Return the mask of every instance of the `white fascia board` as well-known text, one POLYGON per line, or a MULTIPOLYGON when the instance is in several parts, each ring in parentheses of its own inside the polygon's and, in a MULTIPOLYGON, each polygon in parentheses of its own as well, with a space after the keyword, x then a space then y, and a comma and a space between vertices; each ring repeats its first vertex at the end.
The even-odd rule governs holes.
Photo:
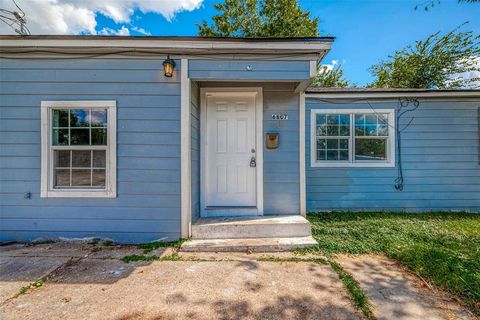
POLYGON ((270 52, 274 51, 289 52, 318 52, 326 50, 330 50, 332 43, 315 41, 311 42, 306 41, 278 42, 267 41, 263 42, 259 41, 252 42, 226 41, 204 41, 187 40, 181 41, 177 40, 139 39, 43 39, 2 39, 0 43, 0 47, 4 49, 9 48, 61 48, 65 49, 70 48, 90 48, 105 49, 124 48, 147 49, 157 49, 189 51, 249 51, 254 50, 270 52))

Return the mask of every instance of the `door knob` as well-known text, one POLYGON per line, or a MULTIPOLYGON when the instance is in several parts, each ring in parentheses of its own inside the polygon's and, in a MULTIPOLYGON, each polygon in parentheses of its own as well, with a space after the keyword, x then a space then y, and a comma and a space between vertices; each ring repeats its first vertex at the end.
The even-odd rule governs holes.
POLYGON ((255 157, 252 157, 250 161, 250 167, 256 167, 256 161, 255 157))

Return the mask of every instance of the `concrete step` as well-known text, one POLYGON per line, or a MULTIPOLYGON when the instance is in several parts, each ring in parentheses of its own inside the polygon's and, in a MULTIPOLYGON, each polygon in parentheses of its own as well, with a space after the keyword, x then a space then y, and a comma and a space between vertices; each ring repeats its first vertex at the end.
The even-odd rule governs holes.
POLYGON ((311 227, 308 221, 303 217, 299 215, 292 215, 288 216, 265 216, 243 217, 199 218, 192 226, 192 239, 240 239, 263 238, 277 238, 300 237, 306 237, 311 236, 311 227))
POLYGON ((317 245, 317 243, 310 235, 305 237, 272 238, 230 239, 200 239, 188 241, 183 244, 180 250, 182 252, 259 252, 277 252, 293 250, 293 249, 307 247, 317 245))

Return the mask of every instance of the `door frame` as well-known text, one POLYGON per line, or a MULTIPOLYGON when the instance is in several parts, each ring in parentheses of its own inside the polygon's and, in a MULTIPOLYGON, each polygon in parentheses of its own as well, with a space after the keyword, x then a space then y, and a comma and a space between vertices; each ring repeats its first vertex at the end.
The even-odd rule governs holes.
POLYGON ((256 208, 251 209, 246 207, 246 209, 235 207, 229 208, 227 207, 224 209, 232 215, 263 215, 263 125, 263 91, 262 87, 206 87, 200 89, 200 179, 200 216, 205 217, 209 216, 209 210, 206 209, 206 164, 206 156, 205 145, 207 141, 206 131, 207 117, 206 109, 207 95, 225 95, 227 92, 233 96, 238 96, 255 95, 255 104, 256 152, 256 208))

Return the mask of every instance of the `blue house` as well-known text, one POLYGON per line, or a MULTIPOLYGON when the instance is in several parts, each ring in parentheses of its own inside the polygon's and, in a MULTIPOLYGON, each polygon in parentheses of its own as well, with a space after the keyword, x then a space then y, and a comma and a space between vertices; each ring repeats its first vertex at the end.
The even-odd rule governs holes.
POLYGON ((330 37, 291 39, 245 39, 186 37, 0 36, 1 63, 0 90, 0 241, 52 238, 102 237, 131 243, 188 238, 213 241, 234 238, 276 238, 277 244, 288 244, 290 238, 300 239, 301 245, 313 244, 308 223, 304 218, 307 211, 358 210, 427 211, 436 210, 459 210, 480 211, 479 125, 480 90, 413 90, 319 89, 309 87, 318 65, 328 52, 334 40, 330 37))

